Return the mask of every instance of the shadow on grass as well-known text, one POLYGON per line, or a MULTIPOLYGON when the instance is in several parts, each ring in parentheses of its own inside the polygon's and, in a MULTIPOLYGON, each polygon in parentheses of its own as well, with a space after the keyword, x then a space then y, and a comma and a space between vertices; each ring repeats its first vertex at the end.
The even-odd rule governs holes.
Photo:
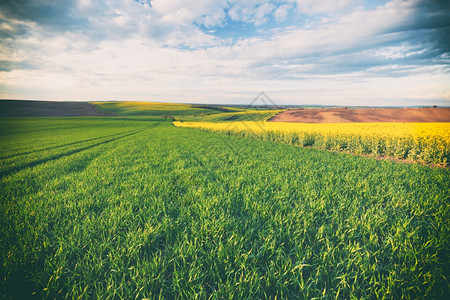
POLYGON ((56 146, 43 148, 38 150, 29 151, 25 152, 17 153, 8 156, 0 157, 0 159, 7 159, 29 154, 34 153, 56 149, 74 145, 97 140, 109 137, 117 136, 123 134, 135 131, 133 130, 129 130, 131 131, 121 132, 117 133, 98 137, 87 139, 77 141, 56 146))
POLYGON ((160 123, 156 123, 148 128, 136 131, 116 137, 100 142, 87 146, 76 149, 62 153, 58 154, 31 162, 26 164, 14 167, 0 172, 0 178, 8 176, 16 172, 18 172, 27 168, 31 168, 50 161, 55 160, 74 154, 102 145, 130 136, 135 135, 142 132, 146 130, 152 129, 158 126, 160 123))

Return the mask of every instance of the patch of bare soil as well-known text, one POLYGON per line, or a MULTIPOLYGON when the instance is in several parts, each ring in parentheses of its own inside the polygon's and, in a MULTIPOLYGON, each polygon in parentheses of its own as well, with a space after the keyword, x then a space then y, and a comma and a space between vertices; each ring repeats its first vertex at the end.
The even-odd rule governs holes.
POLYGON ((268 121, 275 122, 288 122, 311 123, 340 123, 363 122, 450 122, 450 108, 369 108, 360 109, 331 108, 327 109, 294 109, 283 112, 273 117, 268 121))
POLYGON ((94 106, 86 102, 67 102, 45 101, 12 100, 0 100, 0 117, 63 117, 86 116, 106 116, 106 115, 95 110, 94 106))

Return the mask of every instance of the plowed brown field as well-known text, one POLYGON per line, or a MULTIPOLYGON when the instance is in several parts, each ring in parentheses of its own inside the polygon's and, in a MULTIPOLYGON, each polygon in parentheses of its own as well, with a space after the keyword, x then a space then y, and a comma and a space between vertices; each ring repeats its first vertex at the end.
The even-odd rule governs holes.
POLYGON ((389 108, 349 109, 339 108, 337 109, 332 108, 328 109, 295 109, 286 111, 279 114, 270 119, 271 122, 288 122, 311 123, 340 123, 363 122, 450 122, 450 108, 389 108))

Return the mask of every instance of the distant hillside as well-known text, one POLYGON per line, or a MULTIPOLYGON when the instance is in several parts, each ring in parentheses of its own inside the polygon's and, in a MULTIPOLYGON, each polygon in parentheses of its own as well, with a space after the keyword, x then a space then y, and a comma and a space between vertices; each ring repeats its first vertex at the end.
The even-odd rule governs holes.
POLYGON ((84 102, 67 102, 45 101, 14 100, 0 100, 0 117, 63 117, 86 116, 105 116, 106 114, 96 111, 91 104, 84 102))
POLYGON ((215 106, 205 105, 196 105, 177 103, 146 102, 129 101, 110 101, 106 102, 91 102, 96 108, 99 111, 119 116, 148 116, 165 117, 170 116, 177 117, 209 115, 223 113, 224 111, 228 112, 237 111, 236 109, 230 109, 223 107, 219 108, 215 106))

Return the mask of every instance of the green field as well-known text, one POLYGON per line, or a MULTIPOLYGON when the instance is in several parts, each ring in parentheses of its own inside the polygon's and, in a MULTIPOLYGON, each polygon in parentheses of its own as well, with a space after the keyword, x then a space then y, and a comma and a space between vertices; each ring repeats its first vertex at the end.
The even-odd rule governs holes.
POLYGON ((132 116, 175 119, 185 121, 205 121, 212 122, 263 121, 269 118, 281 110, 267 109, 244 107, 231 107, 207 105, 203 105, 172 103, 144 102, 114 102, 90 102, 95 106, 98 111, 115 116, 132 116))
POLYGON ((376 298, 449 299, 449 169, 373 159, 191 129, 174 127, 165 114, 192 119, 198 112, 209 119, 227 112, 209 113, 196 111, 172 113, 163 110, 145 117, 135 117, 138 113, 124 113, 128 117, 93 118, 0 118, 0 250, 1 298, 63 298, 139 299, 146 298, 255 299, 274 298, 313 299, 371 299, 376 298))

